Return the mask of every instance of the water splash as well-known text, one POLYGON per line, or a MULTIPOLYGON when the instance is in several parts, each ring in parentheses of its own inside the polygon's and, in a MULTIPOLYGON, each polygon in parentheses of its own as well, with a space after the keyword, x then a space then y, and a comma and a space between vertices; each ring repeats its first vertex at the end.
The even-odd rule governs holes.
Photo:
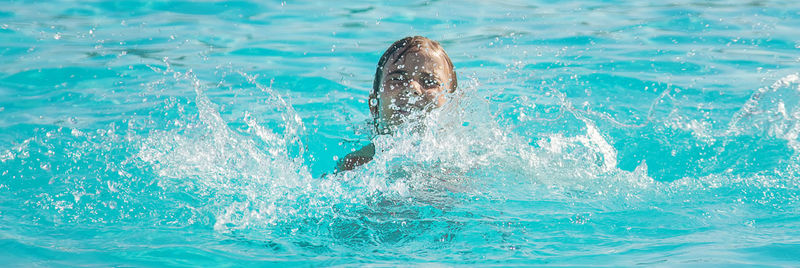
POLYGON ((241 74, 253 88, 243 90, 257 90, 269 94, 267 100, 281 100, 276 105, 287 113, 282 117, 285 124, 284 132, 280 135, 263 126, 251 112, 243 111, 239 121, 245 125, 243 129, 233 129, 230 122, 222 118, 218 107, 205 94, 205 86, 190 72, 177 77, 190 81, 196 95, 195 101, 199 120, 186 122, 178 129, 153 131, 139 145, 140 150, 137 156, 146 163, 152 166, 159 176, 164 187, 173 188, 189 187, 196 190, 202 199, 216 207, 214 228, 219 231, 245 228, 252 224, 260 226, 271 224, 296 212, 298 208, 285 204, 297 199, 296 195, 308 189, 311 176, 304 164, 300 136, 303 125, 296 113, 282 99, 269 89, 255 83, 255 78, 241 74), (292 147, 299 148, 296 156, 291 156, 290 151, 292 147))
POLYGON ((791 74, 780 79, 768 87, 759 88, 747 101, 731 121, 727 133, 734 135, 748 134, 755 135, 763 135, 780 139, 786 140, 794 150, 800 152, 800 142, 798 138, 800 134, 800 77, 796 74, 791 74))

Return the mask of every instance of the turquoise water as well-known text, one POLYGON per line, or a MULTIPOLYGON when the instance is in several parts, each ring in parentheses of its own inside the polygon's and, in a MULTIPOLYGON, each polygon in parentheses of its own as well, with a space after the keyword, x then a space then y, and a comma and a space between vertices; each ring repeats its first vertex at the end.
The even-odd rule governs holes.
POLYGON ((646 266, 731 265, 800 266, 800 124, 800 5, 793 1, 633 3, 627 2, 403 1, 381 4, 370 2, 274 2, 50 1, 35 3, 3 1, 0 16, 0 263, 18 266, 121 266, 280 265, 519 264, 646 266), (407 35, 423 35, 441 42, 456 66, 460 87, 449 103, 426 118, 424 132, 373 136, 366 102, 378 58, 390 43, 407 35), (374 161, 353 171, 333 174, 336 160, 372 140, 380 150, 374 161))

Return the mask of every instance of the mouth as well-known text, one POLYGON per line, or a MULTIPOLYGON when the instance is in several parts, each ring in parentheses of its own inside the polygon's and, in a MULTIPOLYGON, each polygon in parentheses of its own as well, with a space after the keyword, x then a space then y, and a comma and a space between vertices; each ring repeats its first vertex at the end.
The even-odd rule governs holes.
POLYGON ((425 107, 420 107, 416 105, 412 105, 408 103, 396 103, 395 107, 393 107, 393 113, 398 116, 407 118, 418 114, 423 111, 425 111, 425 107))

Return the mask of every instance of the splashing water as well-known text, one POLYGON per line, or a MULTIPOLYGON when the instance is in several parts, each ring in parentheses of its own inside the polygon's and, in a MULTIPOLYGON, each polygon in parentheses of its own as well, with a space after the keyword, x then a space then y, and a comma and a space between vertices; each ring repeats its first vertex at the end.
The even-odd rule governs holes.
POLYGON ((12 265, 79 266, 89 265, 192 266, 228 263, 235 265, 473 264, 641 265, 732 264, 797 265, 800 233, 800 79, 792 28, 798 21, 795 4, 734 5, 724 8, 689 2, 676 6, 583 3, 519 5, 474 3, 468 7, 450 7, 464 18, 438 13, 444 4, 382 6, 371 3, 349 3, 343 8, 296 3, 244 3, 68 3, 10 4, 11 11, 0 10, 0 57, 7 63, 0 68, 0 221, 1 261, 12 265), (392 135, 374 135, 366 100, 375 62, 397 34, 424 34, 441 41, 452 57, 462 82, 445 106, 404 125, 392 135), (334 172, 337 159, 371 142, 377 147, 374 160, 351 171, 334 172))

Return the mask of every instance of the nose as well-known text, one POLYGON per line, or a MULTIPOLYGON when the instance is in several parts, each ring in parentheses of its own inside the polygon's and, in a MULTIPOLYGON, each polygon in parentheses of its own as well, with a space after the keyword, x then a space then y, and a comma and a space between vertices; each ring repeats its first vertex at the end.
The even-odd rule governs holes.
POLYGON ((414 80, 413 80, 409 82, 409 91, 416 96, 422 96, 424 93, 423 89, 420 83, 414 80))

